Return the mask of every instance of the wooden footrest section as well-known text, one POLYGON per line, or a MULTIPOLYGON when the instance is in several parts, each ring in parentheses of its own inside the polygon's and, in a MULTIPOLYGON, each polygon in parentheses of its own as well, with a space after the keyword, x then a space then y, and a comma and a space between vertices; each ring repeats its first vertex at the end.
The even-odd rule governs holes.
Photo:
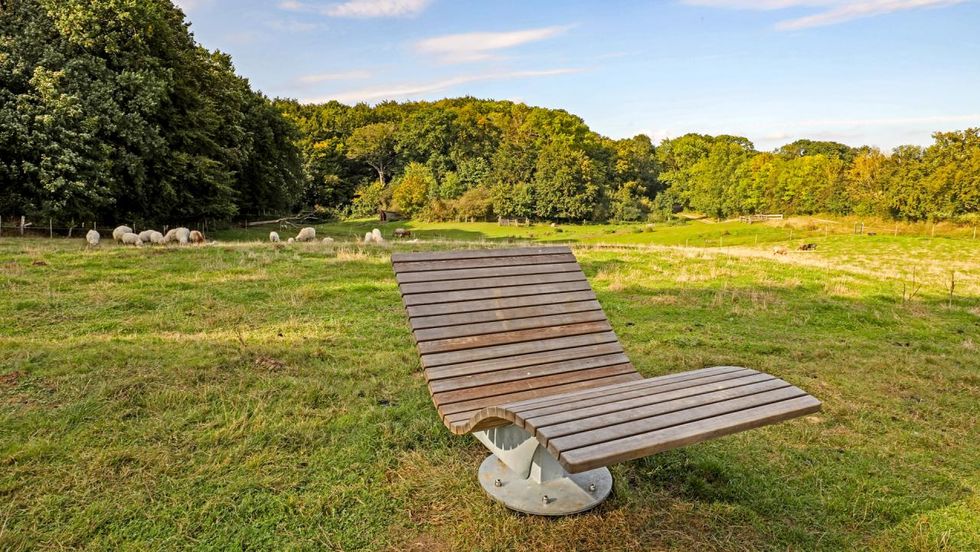
POLYGON ((520 426, 533 435, 555 456, 566 470, 575 473, 646 456, 654 453, 777 422, 818 411, 822 403, 805 392, 778 378, 754 370, 737 367, 716 367, 532 399, 483 409, 453 429, 457 434, 511 423, 520 426))

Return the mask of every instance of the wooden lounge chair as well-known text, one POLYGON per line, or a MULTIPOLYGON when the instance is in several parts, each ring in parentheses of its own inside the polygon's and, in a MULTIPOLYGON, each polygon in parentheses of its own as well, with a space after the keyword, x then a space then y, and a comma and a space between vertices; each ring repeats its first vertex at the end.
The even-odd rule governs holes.
POLYGON ((612 486, 608 465, 819 411, 821 402, 800 389, 770 375, 742 367, 721 366, 644 379, 631 365, 569 247, 526 248, 392 254, 392 264, 421 358, 431 396, 446 426, 455 434, 472 433, 494 453, 480 466, 480 482, 489 494, 512 509, 532 514, 561 515, 590 509, 606 498, 612 486))

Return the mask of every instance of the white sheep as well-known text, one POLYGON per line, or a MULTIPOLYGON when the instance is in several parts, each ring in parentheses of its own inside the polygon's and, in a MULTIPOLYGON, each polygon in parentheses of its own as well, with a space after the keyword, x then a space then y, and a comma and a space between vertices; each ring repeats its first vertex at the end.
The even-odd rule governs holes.
POLYGON ((322 239, 322 243, 327 244, 335 242, 333 241, 335 240, 331 237, 326 237, 322 239))
POLYGON ((379 229, 376 228, 372 230, 372 234, 374 242, 380 244, 384 243, 384 239, 379 229))
POLYGON ((366 232, 363 242, 366 244, 368 244, 372 243, 374 238, 373 233, 369 232, 366 232))
POLYGON ((190 242, 197 244, 201 244, 205 243, 206 239, 204 234, 198 230, 190 231, 189 238, 190 242))
POLYGON ((270 242, 275 243, 276 243, 280 242, 280 238, 278 233, 274 231, 270 232, 269 237, 270 242))
POLYGON ((121 238, 121 242, 126 245, 134 245, 138 247, 144 243, 140 240, 139 235, 131 232, 123 234, 121 238))
POLYGON ((288 237, 287 243, 290 244, 294 243, 294 238, 290 237, 289 239, 288 237))
POLYGON ((316 237, 316 233, 315 228, 311 227, 304 227, 299 233, 296 237, 295 240, 299 242, 313 241, 316 237))
POLYGON ((138 234, 141 241, 145 243, 149 243, 150 241, 150 237, 154 230, 144 230, 138 234))
POLYGON ((165 243, 165 236, 158 231, 151 231, 149 235, 149 242, 157 245, 161 245, 165 243))
POLYGON ((101 238, 100 233, 93 229, 87 232, 85 238, 89 245, 93 247, 98 246, 101 238))
POLYGON ((121 241, 123 235, 127 233, 132 233, 133 231, 131 227, 125 226, 119 226, 113 230, 112 234, 114 241, 121 241))
POLYGON ((183 227, 177 227, 176 230, 176 237, 179 244, 184 245, 189 244, 190 234, 190 229, 183 227))
POLYGON ((163 238, 163 243, 168 244, 177 241, 176 234, 176 229, 169 229, 165 234, 163 238))

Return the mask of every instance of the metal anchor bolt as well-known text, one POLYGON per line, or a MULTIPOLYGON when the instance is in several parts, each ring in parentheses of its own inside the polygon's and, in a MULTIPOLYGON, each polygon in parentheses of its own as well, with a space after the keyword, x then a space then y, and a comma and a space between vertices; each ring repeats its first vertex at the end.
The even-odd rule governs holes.
POLYGON ((596 490, 596 486, 594 482, 589 484, 589 491, 591 492, 595 492, 596 490))
POLYGON ((495 487, 500 487, 502 486, 502 482, 501 479, 497 478, 499 479, 495 479, 494 484, 495 487))
POLYGON ((543 504, 548 504, 550 501, 549 497, 546 495, 544 495, 542 499, 543 504))

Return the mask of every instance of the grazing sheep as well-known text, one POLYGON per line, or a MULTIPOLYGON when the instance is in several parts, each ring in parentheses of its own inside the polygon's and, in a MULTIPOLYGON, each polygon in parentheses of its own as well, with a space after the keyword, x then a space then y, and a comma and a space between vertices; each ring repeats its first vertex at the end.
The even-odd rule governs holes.
POLYGON ((270 242, 276 243, 280 242, 280 238, 278 233, 274 231, 270 232, 269 237, 270 242))
POLYGON ((138 234, 130 232, 124 234, 121 238, 121 242, 126 245, 133 245, 139 247, 144 243, 140 239, 138 234))
POLYGON ((817 245, 812 243, 804 243, 806 244, 801 244, 798 248, 798 250, 803 251, 809 251, 817 249, 817 245))
POLYGON ((775 255, 786 255, 788 251, 788 249, 784 246, 781 245, 773 247, 772 252, 775 255))
POLYGON ((294 238, 290 237, 289 239, 288 237, 287 243, 290 244, 294 243, 294 238))
POLYGON ((322 243, 327 244, 335 242, 333 241, 335 240, 331 237, 325 237, 322 239, 322 243))
POLYGON ((197 230, 195 230, 190 232, 189 237, 189 242, 196 244, 203 244, 206 240, 206 239, 203 233, 197 230))
POLYGON ((179 244, 184 245, 188 244, 190 237, 190 229, 183 227, 178 227, 176 230, 176 237, 179 244))
POLYGON ((372 230, 372 233, 374 241, 374 242, 380 244, 384 242, 384 239, 379 229, 376 228, 372 230))
POLYGON ((304 227, 299 233, 294 240, 300 242, 313 241, 316 237, 316 233, 315 228, 311 227, 304 227))
POLYGON ((92 229, 87 232, 85 238, 89 245, 93 247, 98 246, 100 241, 101 236, 96 230, 92 229))
POLYGON ((161 233, 157 231, 151 231, 149 235, 149 242, 157 245, 161 245, 165 243, 165 236, 161 233))
POLYGON ((119 226, 113 230, 112 234, 114 241, 121 241, 123 235, 129 233, 133 232, 132 228, 125 226, 119 226))
POLYGON ((144 242, 145 243, 149 243, 150 241, 150 237, 154 230, 145 230, 139 233, 138 233, 140 240, 144 242))
POLYGON ((397 228, 394 232, 394 237, 397 238, 404 238, 412 236, 410 231, 403 228, 397 228))
POLYGON ((374 238, 373 234, 370 232, 366 232, 365 237, 364 235, 363 243, 368 244, 372 243, 374 238))

